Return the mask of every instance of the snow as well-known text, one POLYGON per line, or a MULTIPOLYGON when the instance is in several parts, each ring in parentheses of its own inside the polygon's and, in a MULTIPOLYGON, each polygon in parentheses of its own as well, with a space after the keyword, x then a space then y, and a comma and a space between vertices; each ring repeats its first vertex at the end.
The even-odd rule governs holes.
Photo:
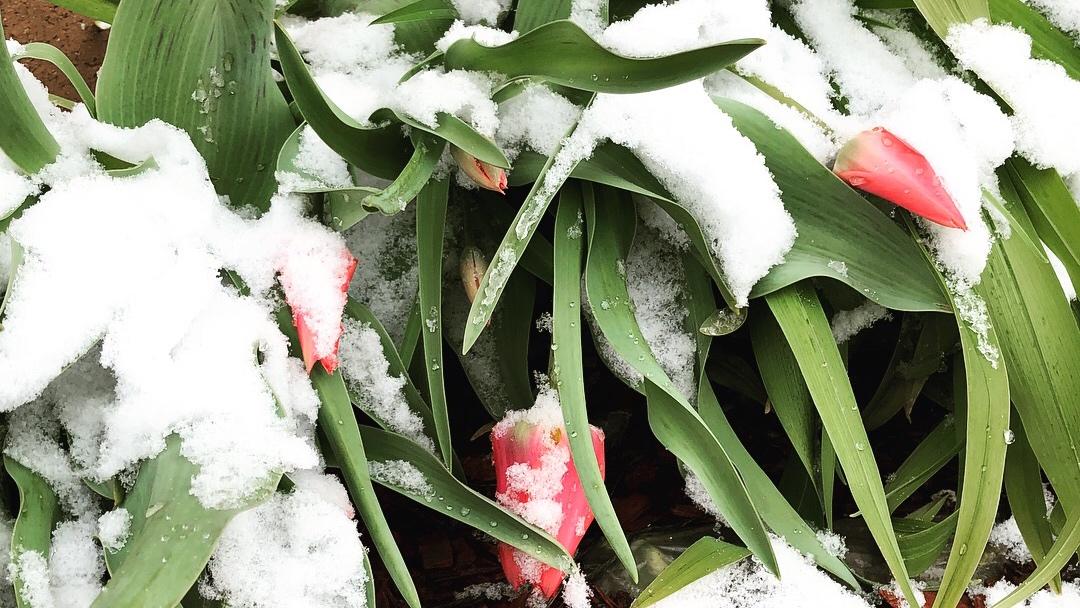
POLYGON ((713 499, 699 477, 692 472, 687 471, 685 477, 685 493, 693 503, 715 519, 719 525, 729 527, 729 525, 713 499))
POLYGON ((519 94, 500 104, 499 113, 500 126, 494 138, 512 161, 525 147, 546 156, 555 154, 562 140, 580 117, 581 109, 562 96, 541 85, 529 85, 519 94))
POLYGON ((8 566, 8 576, 21 581, 23 597, 31 608, 82 608, 90 605, 102 589, 101 580, 106 571, 100 549, 92 538, 96 525, 90 521, 68 521, 59 523, 53 532, 48 558, 36 551, 22 551, 8 566))
POLYGON ((126 542, 130 533, 131 514, 124 508, 121 507, 103 514, 98 519, 97 537, 104 549, 115 552, 121 549, 126 542))
POLYGON ((772 543, 782 577, 778 579, 753 558, 719 569, 693 582, 655 604, 656 608, 784 608, 807 605, 808 598, 813 598, 813 605, 835 608, 870 608, 870 604, 815 567, 811 559, 802 555, 777 537, 772 537, 772 543))
POLYGON ((489 47, 500 46, 514 40, 518 37, 518 32, 507 32, 500 29, 478 25, 467 25, 464 21, 459 20, 454 22, 435 45, 438 51, 445 53, 453 43, 463 39, 470 39, 481 45, 489 47))
POLYGON ((316 469, 295 471, 288 475, 298 489, 315 493, 324 501, 338 507, 351 519, 355 519, 355 511, 346 489, 335 476, 323 473, 316 469))
POLYGON ((511 0, 450 0, 463 20, 469 23, 485 23, 489 25, 495 25, 499 18, 503 14, 510 8, 511 0))
POLYGON ((225 527, 208 567, 210 575, 199 588, 204 598, 221 600, 236 608, 292 608, 298 606, 313 608, 364 608, 366 604, 365 548, 360 542, 355 523, 336 505, 323 499, 317 492, 297 488, 290 494, 276 494, 263 504, 239 514, 225 527))
POLYGON ((868 301, 853 309, 836 312, 831 321, 831 330, 838 345, 846 342, 861 331, 870 327, 882 320, 891 318, 891 314, 883 307, 871 301, 868 301))
POLYGON ((818 540, 827 553, 841 560, 846 557, 848 550, 845 539, 838 534, 825 530, 820 530, 816 532, 818 540))
POLYGON ((306 125, 301 132, 298 153, 294 160, 294 165, 304 173, 278 171, 275 176, 282 190, 297 192, 326 190, 353 187, 353 181, 347 163, 320 138, 311 127, 306 125))
POLYGON ((1061 285, 1067 300, 1077 300, 1077 294, 1076 289, 1064 265, 1061 261, 1049 248, 1044 245, 1044 250, 1049 261, 1061 285))
MULTIPOLYGON (((0 580, 3 580, 5 584, 0 585, 0 607, 7 608, 16 608, 16 603, 13 586, 10 583, 11 550, 0 552, 0 580)), ((13 523, 9 521, 5 513, 0 510, 0 546, 11 548, 12 527, 13 523)))
MULTIPOLYGON (((635 316, 643 337, 664 371, 689 402, 695 402, 697 393, 695 370, 697 347, 695 333, 688 326, 689 311, 685 300, 687 288, 682 259, 677 249, 646 225, 639 225, 631 251, 625 262, 627 287, 635 316)), ((656 207, 648 201, 640 201, 638 208, 656 207)))
POLYGON ((454 592, 454 599, 458 601, 465 600, 474 600, 485 599, 494 601, 499 600, 513 599, 519 593, 509 583, 501 582, 499 583, 481 583, 470 585, 459 592, 454 592))
POLYGON ((423 473, 410 462, 403 460, 392 460, 388 461, 369 461, 369 474, 372 479, 393 486, 409 493, 424 497, 427 501, 431 501, 435 496, 435 490, 423 473))
POLYGON ((983 20, 972 24, 957 25, 950 29, 947 41, 963 67, 974 72, 1004 98, 1014 111, 1012 118, 1018 151, 1039 168, 1054 167, 1067 176, 1080 171, 1080 160, 1076 143, 1080 138, 1080 117, 1074 110, 1080 103, 1080 83, 1070 78, 1063 67, 1051 61, 1033 58, 1031 52, 1031 39, 1025 32, 1008 25, 991 25, 983 20))
POLYGON ((37 189, 29 179, 13 170, 0 167, 0 218, 6 217, 18 208, 28 196, 36 193, 37 189))
POLYGON ((993 526, 988 543, 1002 551, 1009 560, 1022 564, 1033 561, 1033 557, 1024 541, 1014 516, 993 526))
POLYGON ((423 418, 411 409, 404 391, 407 381, 407 377, 391 375, 387 359, 378 332, 369 325, 350 318, 345 320, 345 330, 340 349, 341 368, 348 386, 355 394, 360 406, 371 416, 388 429, 408 438, 430 452, 434 452, 435 446, 431 439, 425 435, 423 418))
MULTIPOLYGON (((1020 608, 1071 608, 1080 604, 1080 583, 1074 581, 1062 583, 1062 591, 1059 595, 1048 589, 1039 590, 1023 603, 1016 605, 1020 608)), ((1003 578, 991 587, 977 590, 985 594, 987 606, 993 606, 1017 587, 1003 578)))
POLYGON ((607 24, 608 12, 608 5, 607 0, 572 0, 571 7, 570 20, 594 37, 601 35, 607 24))
POLYGON ((590 600, 592 592, 583 573, 579 570, 575 568, 569 575, 563 586, 562 598, 564 603, 567 608, 589 608, 591 604, 590 600))
POLYGON ((1030 5, 1048 18, 1058 28, 1072 35, 1080 43, 1080 6, 1072 0, 1021 0, 1026 4, 1030 5))

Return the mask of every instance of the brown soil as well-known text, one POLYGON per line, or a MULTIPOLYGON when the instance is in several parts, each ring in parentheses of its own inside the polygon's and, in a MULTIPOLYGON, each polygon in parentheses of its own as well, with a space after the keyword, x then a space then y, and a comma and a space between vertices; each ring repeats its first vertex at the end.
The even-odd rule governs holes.
MULTIPOLYGON (((5 37, 15 39, 22 43, 35 42, 44 42, 54 45, 66 54, 77 67, 93 90, 98 71, 103 60, 109 32, 100 29, 90 20, 58 7, 44 0, 0 0, 0 15, 3 19, 5 37)), ((51 93, 73 100, 78 100, 76 92, 61 72, 50 64, 40 61, 25 61, 26 65, 47 87, 51 93)))

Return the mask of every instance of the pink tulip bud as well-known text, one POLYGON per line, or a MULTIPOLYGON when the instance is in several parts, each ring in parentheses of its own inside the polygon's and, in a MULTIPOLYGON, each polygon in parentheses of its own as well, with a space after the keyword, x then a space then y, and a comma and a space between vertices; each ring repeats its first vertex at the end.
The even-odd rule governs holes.
POLYGON ((911 146, 882 127, 877 127, 860 133, 853 138, 840 150, 833 169, 836 174, 851 186, 880 197, 906 209, 926 219, 944 226, 967 230, 965 220, 926 158, 911 146))
MULTIPOLYGON (((496 475, 497 500, 504 506, 551 534, 572 556, 594 518, 571 457, 567 433, 562 425, 561 413, 556 402, 544 415, 533 415, 540 406, 526 412, 512 413, 494 427, 491 434, 496 475)), ((562 571, 546 565, 505 543, 499 545, 500 561, 508 581, 516 588, 528 582, 547 598, 553 597, 561 586, 564 575, 562 571)), ((605 470, 603 431, 590 426, 592 441, 602 476, 605 470)))
POLYGON ((358 263, 347 249, 343 248, 334 259, 321 261, 318 272, 314 272, 307 260, 284 264, 279 272, 286 300, 292 312, 292 316, 306 370, 310 374, 316 362, 320 362, 328 373, 333 373, 338 364, 338 350, 343 328, 341 318, 347 299, 348 287, 358 263))
POLYGON ((461 149, 455 146, 451 146, 451 154, 467 176, 480 187, 504 194, 508 185, 507 174, 505 170, 480 160, 461 149))

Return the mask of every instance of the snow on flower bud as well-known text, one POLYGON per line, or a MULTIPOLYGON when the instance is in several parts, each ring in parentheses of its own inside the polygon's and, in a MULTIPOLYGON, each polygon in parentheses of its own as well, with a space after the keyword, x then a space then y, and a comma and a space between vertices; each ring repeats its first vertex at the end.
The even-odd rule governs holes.
POLYGON ((342 242, 331 247, 324 246, 290 251, 285 254, 279 270, 279 276, 286 300, 291 310, 306 370, 309 374, 318 360, 328 373, 333 373, 338 363, 338 348, 343 329, 341 318, 347 299, 348 286, 358 263, 342 242))
POLYGON ((506 171, 502 168, 483 162, 465 151, 455 146, 451 146, 451 154, 466 175, 481 188, 501 193, 505 193, 508 183, 506 171))
POLYGON ((465 248, 461 254, 460 269, 460 274, 465 292, 470 303, 474 301, 488 267, 488 264, 483 254, 478 248, 470 246, 465 248))
MULTIPOLYGON (((500 504, 552 535, 572 556, 594 518, 573 462, 557 396, 550 388, 542 391, 532 409, 511 412, 494 427, 491 434, 496 475, 496 497, 500 504)), ((508 581, 516 588, 528 582, 546 598, 553 598, 562 583, 565 574, 502 542, 499 547, 499 558, 508 581)), ((592 442, 603 476, 605 468, 603 431, 590 426, 592 442)))
POLYGON ((919 152, 884 128, 878 127, 860 133, 845 144, 838 154, 833 171, 851 186, 880 197, 906 209, 928 220, 947 227, 967 230, 966 222, 926 158, 919 152))

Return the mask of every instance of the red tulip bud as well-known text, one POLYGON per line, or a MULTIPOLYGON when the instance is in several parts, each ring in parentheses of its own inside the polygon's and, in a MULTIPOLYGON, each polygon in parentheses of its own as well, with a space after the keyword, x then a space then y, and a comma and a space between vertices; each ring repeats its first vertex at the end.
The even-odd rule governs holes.
POLYGON ((905 142, 882 127, 877 127, 860 133, 853 138, 840 150, 833 169, 838 176, 853 187, 883 198, 920 216, 943 226, 967 230, 966 222, 937 175, 924 156, 905 142))
POLYGON ((319 268, 313 270, 309 259, 286 260, 280 271, 280 278, 287 302, 291 309, 306 370, 309 374, 318 360, 328 373, 333 373, 338 364, 338 350, 343 328, 341 317, 347 298, 348 287, 358 262, 347 249, 342 248, 333 260, 319 260, 319 268))
POLYGON ((508 185, 507 174, 505 170, 480 160, 461 149, 455 146, 451 146, 451 154, 466 175, 481 188, 498 192, 504 194, 508 185))
MULTIPOLYGON (((497 498, 501 504, 550 534, 572 555, 594 518, 571 457, 568 440, 558 403, 542 394, 537 406, 526 412, 512 413, 494 427, 491 434, 496 474, 497 498)), ((499 545, 499 558, 508 581, 516 588, 527 582, 531 584, 547 598, 553 597, 561 586, 564 575, 562 571, 544 564, 505 543, 499 545)), ((602 476, 605 469, 603 431, 590 426, 592 441, 602 476)))

